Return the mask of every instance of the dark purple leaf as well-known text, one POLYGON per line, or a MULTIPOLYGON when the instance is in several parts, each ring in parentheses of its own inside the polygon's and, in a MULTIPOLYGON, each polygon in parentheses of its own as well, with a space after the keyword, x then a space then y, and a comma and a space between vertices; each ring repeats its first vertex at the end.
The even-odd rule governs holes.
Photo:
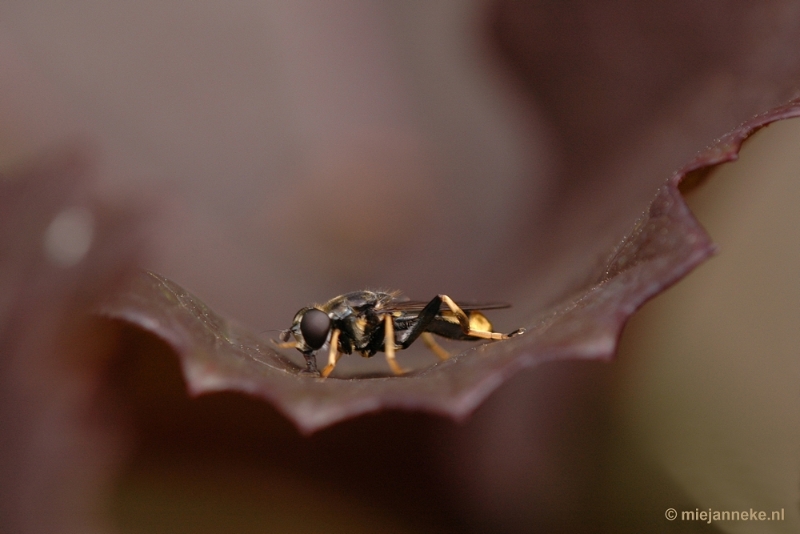
POLYGON ((416 409, 463 419, 505 380, 520 369, 555 359, 608 359, 613 356, 622 325, 643 302, 668 287, 713 253, 714 247, 685 204, 678 189, 687 174, 695 182, 717 165, 735 159, 744 138, 771 121, 800 115, 800 103, 791 103, 747 122, 698 155, 660 189, 649 208, 611 254, 600 278, 542 315, 526 320, 527 333, 509 340, 476 346, 442 363, 403 376, 334 378, 323 379, 302 373, 302 368, 274 350, 266 341, 245 328, 212 312, 202 301, 162 275, 148 272, 140 274, 134 286, 103 306, 102 313, 113 318, 126 320, 163 338, 180 355, 189 390, 193 395, 226 390, 241 391, 271 401, 305 432, 311 432, 349 417, 386 408, 416 409))
POLYGON ((68 150, 31 162, 5 165, 0 171, 0 361, 0 526, 4 532, 53 532, 76 533, 95 531, 102 523, 95 507, 124 449, 124 432, 111 423, 113 410, 103 399, 104 370, 117 348, 113 332, 87 313, 102 295, 116 291, 133 272, 144 238, 135 219, 103 205, 90 195, 90 172, 87 158, 68 150))
MULTIPOLYGON (((3 152, 24 153, 78 132, 86 132, 104 154, 95 189, 107 197, 164 201, 148 240, 158 252, 146 265, 185 285, 248 328, 220 319, 172 283, 145 274, 106 303, 106 312, 157 334, 179 352, 193 393, 230 389, 270 399, 307 433, 345 417, 389 407, 424 410, 462 418, 516 369, 559 358, 609 358, 623 322, 642 302, 682 276, 713 249, 676 194, 681 172, 665 185, 634 230, 630 230, 666 178, 711 139, 758 112, 790 100, 800 87, 800 23, 795 2, 623 2, 612 7, 594 2, 526 2, 499 0, 477 9, 471 3, 248 3, 187 9, 179 3, 142 2, 124 6, 92 4, 44 9, 20 2, 0 6, 0 112, 3 152), (531 332, 513 341, 471 348, 447 362, 405 377, 318 380, 297 374, 297 364, 248 331, 284 327, 298 306, 365 286, 398 287, 417 299, 441 292, 464 298, 509 300, 516 306, 510 329, 527 325, 531 332)), ((42 364, 20 370, 19 363, 39 359, 10 358, 4 421, 9 420, 7 465, 28 466, 3 478, 9 509, 53 524, 71 501, 59 481, 69 479, 59 469, 95 473, 104 456, 82 471, 80 453, 37 470, 34 459, 55 458, 46 447, 23 463, 16 461, 38 442, 30 428, 44 428, 47 442, 66 418, 42 419, 38 406, 17 410, 30 397, 71 410, 76 403, 53 400, 60 380, 81 387, 71 374, 42 364), (51 518, 35 517, 32 504, 54 511, 51 518), (51 488, 59 488, 51 501, 35 499, 51 488)), ((46 314, 79 316, 62 298, 72 286, 59 286, 29 312, 12 314, 25 328, 3 326, 7 338, 54 340, 46 314)), ((733 154, 750 127, 796 113, 793 105, 752 122, 686 166, 690 183, 733 154)), ((11 256, 30 259, 17 244, 39 242, 18 228, 38 209, 2 211, 11 256)), ((36 278, 37 270, 20 268, 0 280, 6 290, 36 278)), ((493 420, 509 422, 522 402, 509 402, 493 420)), ((87 288, 104 277, 86 275, 79 283, 87 288)), ((525 438, 548 440, 546 432, 528 432, 525 438)), ((526 501, 517 507, 543 512, 526 501)))

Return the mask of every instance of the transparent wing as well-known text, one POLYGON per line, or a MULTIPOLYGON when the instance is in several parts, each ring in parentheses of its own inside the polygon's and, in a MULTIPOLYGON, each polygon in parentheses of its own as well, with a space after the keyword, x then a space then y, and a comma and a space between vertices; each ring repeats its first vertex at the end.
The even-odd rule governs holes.
MULTIPOLYGON (((431 301, 415 301, 409 300, 407 301, 393 301, 383 306, 383 310, 388 311, 419 312, 431 301)), ((487 310, 509 308, 511 304, 500 302, 457 302, 458 306, 465 311, 487 310)))

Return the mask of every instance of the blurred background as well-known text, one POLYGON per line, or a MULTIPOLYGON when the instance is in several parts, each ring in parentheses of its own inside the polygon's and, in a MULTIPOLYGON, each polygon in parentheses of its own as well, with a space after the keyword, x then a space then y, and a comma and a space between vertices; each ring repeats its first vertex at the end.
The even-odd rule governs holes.
MULTIPOLYGON (((733 2, 470 2, 145 2, 124 6, 84 0, 68 4, 4 2, 0 10, 0 161, 17 161, 67 143, 79 144, 92 162, 92 196, 107 205, 138 204, 149 208, 148 267, 175 280, 220 312, 257 331, 286 328, 297 308, 363 287, 399 288, 414 299, 445 293, 469 300, 506 300, 515 304, 496 324, 505 331, 581 287, 644 210, 658 186, 698 150, 752 115, 796 95, 800 58, 800 7, 777 0, 750 7, 733 2)), ((797 212, 800 126, 788 121, 768 128, 750 141, 740 162, 722 168, 688 200, 720 247, 720 254, 642 310, 625 330, 618 360, 611 364, 559 361, 522 373, 495 393, 465 425, 409 412, 364 416, 304 438, 268 405, 233 393, 187 399, 175 356, 159 340, 123 327, 124 351, 98 366, 104 384, 95 398, 111 413, 101 426, 113 444, 88 435, 74 446, 90 457, 99 442, 116 450, 93 482, 92 529, 115 532, 709 532, 796 532, 799 521, 797 350, 798 289, 797 212), (665 509, 785 509, 781 524, 669 522, 665 509)), ((68 501, 49 522, 11 522, 18 510, 6 508, 7 525, 28 525, 27 532, 55 531, 58 513, 70 513, 68 501)), ((27 492, 25 510, 36 510, 69 491, 27 492)), ((37 422, 31 441, 53 439, 60 426, 47 418, 37 422)), ((6 413, 25 418, 24 404, 9 404, 6 413)))

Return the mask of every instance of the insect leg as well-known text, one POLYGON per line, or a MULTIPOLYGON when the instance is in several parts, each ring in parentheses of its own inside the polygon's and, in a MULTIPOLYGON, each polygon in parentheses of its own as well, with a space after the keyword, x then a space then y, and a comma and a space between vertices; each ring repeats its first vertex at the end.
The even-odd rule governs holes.
POLYGON ((436 317, 439 313, 442 301, 440 297, 436 296, 425 306, 419 314, 417 320, 409 331, 408 335, 401 345, 403 349, 408 348, 426 329, 436 317))
POLYGON ((490 332, 478 330, 472 330, 470 324, 470 319, 462 309, 447 295, 438 295, 441 299, 448 307, 458 320, 464 334, 470 336, 483 339, 499 340, 508 338, 522 332, 518 331, 513 332, 509 335, 497 332, 490 332))
POLYGON ((384 350, 386 355, 386 359, 392 371, 396 375, 401 375, 406 372, 397 364, 395 357, 395 341, 393 319, 392 315, 388 313, 384 315, 385 328, 384 343, 384 350))
POLYGON ((431 333, 427 332, 423 332, 421 335, 421 339, 426 346, 428 348, 437 355, 440 360, 447 360, 450 356, 449 352, 448 352, 440 345, 436 341, 434 337, 431 333))
POLYGON ((327 378, 333 370, 339 358, 338 346, 338 342, 340 331, 337 329, 333 329, 331 335, 329 351, 328 363, 321 373, 322 378, 327 378))

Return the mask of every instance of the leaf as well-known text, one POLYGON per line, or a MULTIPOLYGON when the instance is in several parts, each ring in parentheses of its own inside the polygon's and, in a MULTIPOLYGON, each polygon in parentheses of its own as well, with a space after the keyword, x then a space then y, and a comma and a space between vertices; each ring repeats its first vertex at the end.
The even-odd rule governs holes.
MULTIPOLYGON (((740 507, 784 511, 780 528, 788 532, 800 530, 800 511, 796 506, 797 471, 786 467, 797 465, 797 444, 800 440, 800 405, 797 394, 800 336, 800 285, 796 276, 800 269, 800 250, 797 246, 800 214, 796 207, 800 192, 800 120, 775 125, 748 142, 740 162, 715 174, 712 180, 689 199, 690 205, 724 253, 634 317, 620 357, 617 412, 626 422, 621 438, 634 443, 696 502, 690 508, 722 510, 740 507)), ((720 531, 734 531, 723 524, 720 531)))
MULTIPOLYGON (((398 287, 418 298, 440 292, 467 298, 513 301, 516 322, 533 327, 530 336, 465 352, 453 361, 410 377, 317 383, 288 371, 275 389, 267 387, 262 357, 280 367, 277 356, 239 347, 232 357, 217 329, 245 340, 243 346, 260 341, 225 319, 209 332, 192 326, 198 311, 151 311, 135 292, 121 305, 142 324, 177 344, 184 366, 196 366, 207 387, 245 386, 284 409, 301 409, 309 431, 339 418, 391 406, 464 415, 519 366, 562 357, 601 357, 610 355, 619 326, 640 302, 680 276, 710 250, 707 243, 673 243, 676 253, 669 252, 671 216, 697 230, 677 202, 673 183, 662 188, 653 216, 667 222, 667 239, 648 230, 649 213, 634 232, 628 232, 666 178, 716 135, 796 94, 800 69, 796 2, 776 0, 752 6, 731 2, 627 2, 613 8, 592 2, 538 3, 497 0, 478 10, 474 3, 321 3, 323 10, 292 3, 184 6, 179 3, 87 4, 43 10, 21 2, 2 4, 0 103, 2 147, 31 149, 81 130, 98 143, 104 157, 96 189, 113 198, 164 201, 154 232, 147 237, 158 253, 146 265, 180 282, 253 330, 282 326, 298 305, 364 286, 398 287), (330 392, 334 413, 310 413, 323 405, 316 393, 330 392), (475 32, 492 26, 487 45, 475 32), (292 405, 288 393, 303 395, 292 405), (206 373, 203 362, 220 368, 206 373)), ((524 404, 511 401, 492 414, 495 420, 516 423, 524 404)), ((157 307, 171 292, 145 278, 143 290, 157 307)), ((524 492, 504 492, 520 496, 515 509, 542 516, 524 492)), ((514 465, 512 469, 549 491, 553 484, 514 465)), ((470 509, 494 503, 474 491, 470 509)), ((519 436, 549 439, 537 429, 519 436)))
POLYGON ((4 437, 0 441, 0 514, 4 532, 55 532, 76 533, 94 531, 98 527, 97 502, 124 450, 125 436, 118 425, 109 424, 113 410, 102 401, 105 367, 117 348, 114 333, 87 313, 101 296, 116 291, 132 273, 143 246, 143 235, 135 213, 111 209, 90 195, 90 165, 84 149, 68 149, 40 156, 35 162, 6 163, 0 170, 0 361, 0 426, 4 437))
POLYGON ((303 431, 309 433, 339 421, 368 412, 391 408, 429 411, 462 420, 494 390, 518 370, 554 359, 608 359, 613 356, 623 324, 642 303, 672 284, 713 253, 714 245, 689 211, 679 192, 679 185, 698 181, 715 166, 736 158, 743 139, 774 120, 800 115, 800 102, 796 101, 746 122, 701 153, 662 186, 650 206, 631 231, 610 254, 602 275, 594 282, 540 316, 528 319, 525 334, 508 340, 473 347, 437 365, 402 376, 337 378, 322 379, 303 373, 302 368, 274 350, 267 342, 243 327, 214 313, 202 301, 169 279, 151 272, 142 272, 132 287, 102 305, 101 314, 130 322, 161 337, 179 354, 190 393, 195 395, 228 390, 244 392, 272 402, 303 431))

